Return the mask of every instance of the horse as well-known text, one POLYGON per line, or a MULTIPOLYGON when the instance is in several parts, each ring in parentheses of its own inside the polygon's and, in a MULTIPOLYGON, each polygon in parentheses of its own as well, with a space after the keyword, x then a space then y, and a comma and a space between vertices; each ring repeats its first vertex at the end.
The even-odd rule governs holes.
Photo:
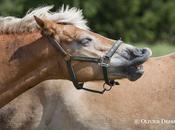
MULTIPOLYGON (((75 89, 70 81, 60 80, 51 80, 43 82, 34 88, 15 99, 7 105, 0 109, 0 130, 66 130, 136 130, 171 130, 175 129, 174 121, 175 115, 175 104, 174 100, 175 96, 175 72, 174 68, 175 64, 175 54, 170 54, 165 56, 151 58, 144 64, 145 74, 138 80, 134 82, 125 79, 119 80, 120 84, 119 86, 115 86, 111 91, 103 94, 97 94, 85 91, 78 91, 75 89)), ((104 83, 101 81, 89 82, 85 84, 86 87, 90 87, 94 89, 100 89, 100 86, 104 83)))
POLYGON ((40 7, 28 12, 23 18, 7 17, 0 17, 0 69, 1 67, 0 76, 0 108, 22 93, 43 81, 51 79, 65 79, 73 81, 74 85, 79 89, 83 86, 82 82, 105 79, 106 84, 113 86, 115 82, 113 79, 123 78, 127 78, 130 80, 136 80, 143 75, 143 71, 142 64, 150 57, 151 53, 150 49, 144 48, 140 49, 120 41, 113 40, 102 36, 89 30, 81 11, 75 8, 62 8, 56 12, 49 12, 54 6, 48 6, 44 7, 40 7))

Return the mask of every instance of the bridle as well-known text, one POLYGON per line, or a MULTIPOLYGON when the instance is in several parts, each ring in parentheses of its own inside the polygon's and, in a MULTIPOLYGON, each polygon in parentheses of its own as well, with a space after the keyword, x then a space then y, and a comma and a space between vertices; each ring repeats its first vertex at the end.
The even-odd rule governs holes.
POLYGON ((103 92, 111 90, 112 86, 116 85, 120 85, 119 84, 117 81, 110 79, 109 78, 108 73, 108 69, 110 65, 110 60, 113 55, 123 42, 124 41, 119 40, 115 41, 112 46, 104 56, 99 58, 90 57, 80 56, 73 56, 71 55, 63 49, 63 48, 55 38, 51 36, 46 36, 51 44, 57 51, 61 51, 64 57, 64 59, 67 65, 67 67, 71 80, 73 83, 76 89, 82 89, 93 92, 98 93, 105 93, 103 92), (103 75, 105 83, 104 82, 103 89, 104 87, 103 91, 92 90, 87 88, 83 88, 84 82, 79 82, 72 66, 72 61, 76 61, 89 62, 96 63, 101 67, 103 71, 103 75), (107 88, 106 89, 105 84, 109 85, 109 88, 107 88))

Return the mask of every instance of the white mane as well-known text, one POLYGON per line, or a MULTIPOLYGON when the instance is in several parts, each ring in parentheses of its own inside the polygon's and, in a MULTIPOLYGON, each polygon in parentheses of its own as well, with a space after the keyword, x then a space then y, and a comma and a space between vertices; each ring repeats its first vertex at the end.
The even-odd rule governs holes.
POLYGON ((42 18, 54 21, 58 23, 66 23, 71 24, 79 28, 87 30, 88 29, 89 29, 87 25, 86 26, 87 21, 83 18, 82 11, 74 7, 73 8, 69 8, 69 6, 66 6, 65 9, 63 5, 57 12, 50 12, 50 8, 51 9, 54 7, 52 6, 46 6, 44 7, 40 7, 33 10, 29 10, 26 15, 22 18, 18 18, 10 16, 6 17, 0 17, 0 33, 15 33, 26 32, 30 32, 37 29, 37 25, 34 19, 33 15, 40 17, 38 18, 42 18))

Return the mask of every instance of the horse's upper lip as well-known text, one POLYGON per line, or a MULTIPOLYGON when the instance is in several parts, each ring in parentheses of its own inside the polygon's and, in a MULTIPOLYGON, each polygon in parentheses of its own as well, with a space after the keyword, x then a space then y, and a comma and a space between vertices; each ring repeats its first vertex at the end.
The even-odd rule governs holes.
POLYGON ((137 66, 142 64, 146 61, 148 60, 151 55, 151 51, 148 49, 141 49, 141 53, 139 54, 135 54, 135 56, 131 58, 127 58, 124 56, 117 57, 113 59, 111 59, 111 65, 115 67, 124 67, 137 66))
POLYGON ((128 68, 130 66, 137 66, 142 64, 149 59, 149 58, 151 54, 150 50, 146 49, 142 49, 142 53, 133 59, 129 61, 128 59, 128 65, 127 63, 128 68))

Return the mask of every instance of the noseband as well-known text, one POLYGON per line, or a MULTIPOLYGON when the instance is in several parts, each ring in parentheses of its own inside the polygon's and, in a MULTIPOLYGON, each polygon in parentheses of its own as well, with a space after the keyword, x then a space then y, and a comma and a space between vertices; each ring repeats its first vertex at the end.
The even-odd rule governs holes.
POLYGON ((110 60, 113 55, 123 42, 120 40, 115 41, 112 46, 108 51, 103 57, 97 58, 81 56, 73 56, 66 52, 63 48, 58 42, 56 39, 50 36, 47 36, 48 39, 51 44, 56 50, 61 51, 64 56, 64 59, 67 65, 67 67, 71 80, 73 83, 76 89, 82 89, 93 92, 98 93, 105 93, 103 92, 108 91, 115 85, 119 85, 120 84, 116 81, 111 79, 109 79, 108 73, 108 69, 110 65, 110 60), (83 88, 84 83, 83 82, 79 82, 72 66, 72 61, 76 61, 89 62, 96 63, 101 67, 103 71, 103 75, 104 79, 105 82, 103 86, 104 90, 102 91, 98 91, 85 88, 83 88), (109 86, 108 90, 105 86, 105 84, 109 85, 109 86))

